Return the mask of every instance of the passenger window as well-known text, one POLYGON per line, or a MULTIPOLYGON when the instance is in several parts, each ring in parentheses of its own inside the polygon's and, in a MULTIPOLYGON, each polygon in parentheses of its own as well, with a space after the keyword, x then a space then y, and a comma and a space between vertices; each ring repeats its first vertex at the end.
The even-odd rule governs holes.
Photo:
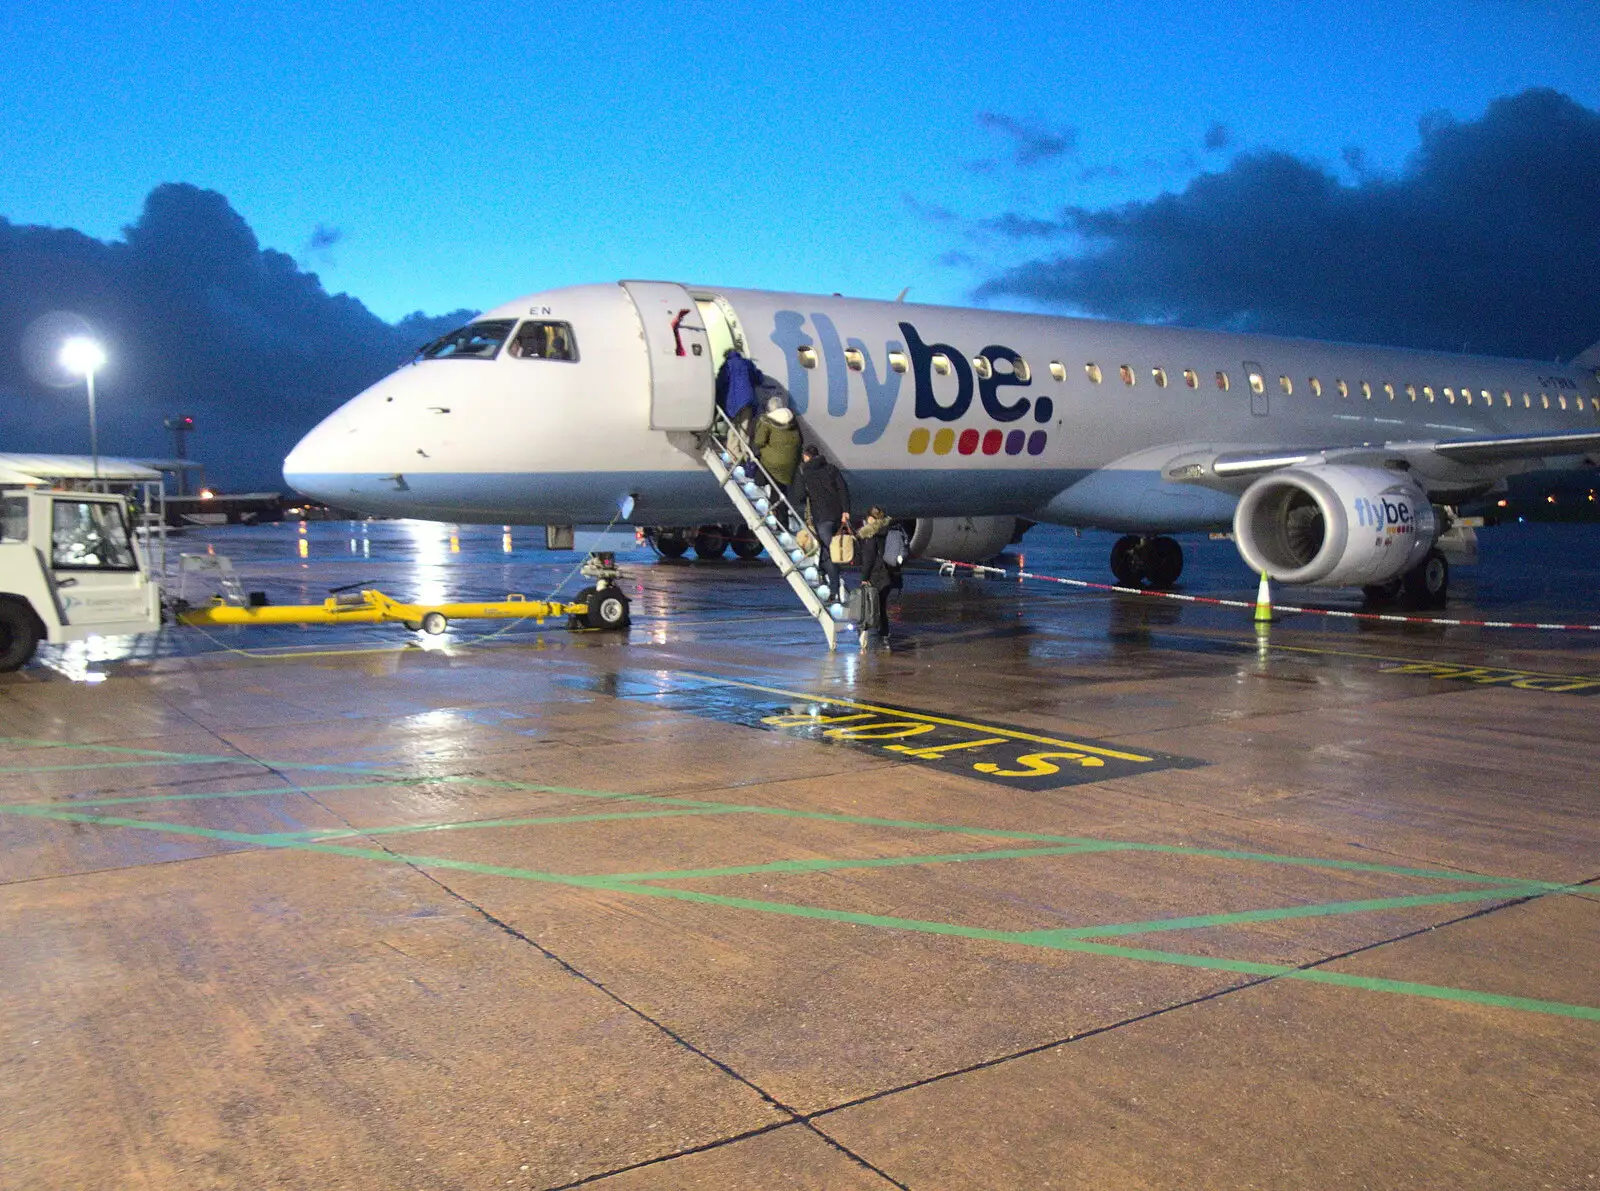
POLYGON ((1435 399, 1435 393, 1431 386, 1423 386, 1423 393, 1428 403, 1434 403, 1435 399))
POLYGON ((421 348, 418 354, 425 359, 494 359, 514 326, 514 319, 477 321, 444 335, 421 348))
POLYGON ((1191 389, 1198 389, 1198 377, 1196 372, 1192 369, 1185 369, 1183 374, 1186 386, 1191 389))
POLYGON ((1396 393, 1395 386, 1389 382, 1385 382, 1383 388, 1388 399, 1393 402, 1396 398, 1396 393))
POLYGON ((1566 396, 1562 395, 1558 397, 1561 410, 1565 410, 1567 407, 1566 396))
POLYGON ((1091 362, 1085 364, 1085 372, 1091 382, 1095 384, 1099 384, 1103 381, 1101 368, 1096 364, 1091 362))
POLYGON ((1407 383, 1404 390, 1411 402, 1416 402, 1418 394, 1416 386, 1411 383, 1407 383))
POLYGON ((993 370, 990 360, 986 357, 980 355, 972 359, 973 368, 977 376, 986 380, 992 376, 993 370))
POLYGON ((22 498, 0 498, 0 541, 22 541, 28 538, 27 500, 22 498))
POLYGON ((1218 370, 1215 375, 1215 382, 1219 390, 1226 392, 1230 390, 1230 380, 1228 374, 1224 371, 1218 370))
POLYGON ((805 369, 814 369, 818 362, 818 355, 815 348, 810 345, 799 345, 796 350, 798 360, 805 369))
POLYGON ((1122 381, 1125 385, 1132 386, 1136 384, 1136 377, 1133 369, 1129 365, 1125 364, 1120 366, 1120 373, 1122 381))
POLYGON ((1314 376, 1309 378, 1309 384, 1314 396, 1318 397, 1322 397, 1322 386, 1319 378, 1314 376))
POLYGON ((1164 369, 1157 367, 1152 369, 1152 377, 1157 387, 1164 388, 1167 386, 1167 375, 1164 369))
POLYGON ((1451 404, 1455 404, 1455 395, 1454 390, 1450 387, 1445 387, 1443 391, 1447 401, 1451 404))
POLYGON ((1371 401, 1373 394, 1372 386, 1364 380, 1360 382, 1360 389, 1364 399, 1371 401))
POLYGON ((137 560, 122 513, 122 506, 116 503, 61 500, 54 501, 52 531, 52 566, 59 569, 137 570, 137 560))
POLYGON ((1019 382, 1028 383, 1031 379, 1031 369, 1024 359, 1018 357, 1010 361, 1012 374, 1019 382))
POLYGON ((1052 378, 1058 382, 1064 382, 1066 378, 1066 370, 1064 364, 1059 361, 1051 361, 1049 367, 1052 378))
POLYGON ((1264 377, 1257 371, 1252 369, 1247 371, 1247 379, 1251 392, 1256 395, 1263 395, 1265 391, 1264 377))
POLYGON ((902 374, 906 373, 908 369, 908 358, 904 353, 896 351, 891 351, 888 356, 889 366, 894 372, 902 374))
POLYGON ((533 321, 529 320, 521 325, 507 350, 509 355, 516 358, 554 360, 570 362, 576 362, 578 357, 575 341, 570 324, 563 322, 533 321))
POLYGON ((934 370, 938 375, 945 376, 949 376, 952 371, 952 367, 951 362, 947 356, 941 353, 937 353, 932 356, 932 363, 934 370))
POLYGON ((1279 382, 1281 391, 1285 395, 1292 395, 1293 391, 1293 381, 1286 375, 1280 375, 1279 382))
POLYGON ((860 349, 852 348, 846 348, 844 352, 847 368, 852 371, 861 372, 864 368, 864 355, 860 349))
POLYGON ((1541 402, 1542 408, 1547 409, 1550 407, 1549 397, 1546 393, 1541 393, 1541 402))
POLYGON ((1531 408, 1531 396, 1526 390, 1522 395, 1524 408, 1531 408))
POLYGON ((1349 396, 1349 388, 1346 382, 1341 379, 1337 379, 1335 383, 1340 397, 1347 399, 1349 396))
POLYGON ((1513 405, 1512 397, 1509 391, 1503 391, 1504 405, 1509 408, 1513 405))

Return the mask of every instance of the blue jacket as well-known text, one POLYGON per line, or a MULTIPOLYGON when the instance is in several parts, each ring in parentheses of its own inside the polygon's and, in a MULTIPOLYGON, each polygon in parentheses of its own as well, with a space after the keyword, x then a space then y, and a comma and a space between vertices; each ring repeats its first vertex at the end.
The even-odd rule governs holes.
POLYGON ((729 417, 733 419, 742 409, 756 405, 755 389, 760 376, 759 372, 748 358, 736 349, 729 353, 719 371, 717 379, 717 400, 729 417))

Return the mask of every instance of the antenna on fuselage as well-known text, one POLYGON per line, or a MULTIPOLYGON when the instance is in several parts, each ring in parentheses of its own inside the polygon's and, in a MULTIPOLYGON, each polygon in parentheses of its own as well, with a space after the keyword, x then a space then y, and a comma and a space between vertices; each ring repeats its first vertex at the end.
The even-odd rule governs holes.
POLYGON ((901 290, 895 301, 896 303, 900 303, 904 302, 906 296, 909 291, 910 286, 907 286, 901 290))

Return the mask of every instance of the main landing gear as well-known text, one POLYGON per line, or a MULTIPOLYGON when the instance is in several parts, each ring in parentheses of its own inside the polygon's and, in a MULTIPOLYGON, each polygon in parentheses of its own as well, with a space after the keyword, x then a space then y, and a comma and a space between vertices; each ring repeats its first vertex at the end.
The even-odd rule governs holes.
POLYGON ((1381 584, 1364 586, 1362 590, 1367 603, 1377 605, 1392 603, 1398 600, 1406 607, 1416 609, 1435 609, 1445 607, 1448 598, 1449 566, 1443 552, 1433 548, 1416 567, 1401 576, 1381 584))
POLYGON ((1173 587, 1184 568, 1182 547, 1171 537, 1126 535, 1115 543, 1111 552, 1110 567, 1119 585, 1133 587, 1146 583, 1152 588, 1163 589, 1173 587))

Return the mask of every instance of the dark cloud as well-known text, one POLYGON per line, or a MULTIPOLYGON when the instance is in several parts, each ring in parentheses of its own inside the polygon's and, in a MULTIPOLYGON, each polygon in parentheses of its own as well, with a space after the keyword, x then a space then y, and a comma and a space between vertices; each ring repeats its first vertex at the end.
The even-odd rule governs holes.
POLYGON ((307 254, 319 254, 328 252, 345 238, 342 229, 327 226, 319 222, 313 230, 302 251, 307 254))
MULTIPOLYGON (((1071 154, 1076 150, 1078 134, 1076 129, 1070 128, 1058 131, 1049 130, 1000 113, 980 112, 977 118, 981 127, 1000 133, 1012 141, 1011 163, 1020 168, 1026 168, 1071 154)), ((980 169, 993 168, 994 162, 978 162, 973 167, 980 169)))
MULTIPOLYGON (((1102 211, 1070 206, 1046 223, 1060 250, 997 272, 975 290, 980 299, 1012 298, 1114 318, 1260 331, 1420 347, 1565 359, 1600 337, 1600 115, 1551 90, 1533 90, 1494 101, 1480 120, 1461 122, 1434 114, 1419 122, 1420 146, 1397 177, 1359 173, 1354 184, 1344 184, 1325 168, 1278 151, 1241 154, 1225 170, 1196 176, 1182 191, 1102 211)), ((1003 218, 978 221, 989 230, 1003 218)))
POLYGON ((121 241, 102 242, 73 231, 0 222, 0 434, 8 449, 87 453, 87 413, 80 386, 64 388, 25 359, 30 327, 49 326, 51 312, 71 311, 92 326, 105 343, 110 361, 97 379, 100 448, 105 455, 161 456, 170 452, 161 419, 180 412, 196 416, 191 454, 206 464, 208 479, 231 489, 282 486, 279 465, 296 440, 330 410, 404 361, 415 347, 468 317, 464 310, 437 318, 415 313, 396 324, 386 323, 348 295, 328 295, 318 279, 283 253, 261 248, 252 230, 220 194, 180 183, 157 186, 121 241))
POLYGON ((1202 143, 1205 150, 1210 151, 1218 151, 1229 146, 1232 141, 1231 133, 1227 126, 1219 122, 1213 122, 1205 132, 1202 143))

